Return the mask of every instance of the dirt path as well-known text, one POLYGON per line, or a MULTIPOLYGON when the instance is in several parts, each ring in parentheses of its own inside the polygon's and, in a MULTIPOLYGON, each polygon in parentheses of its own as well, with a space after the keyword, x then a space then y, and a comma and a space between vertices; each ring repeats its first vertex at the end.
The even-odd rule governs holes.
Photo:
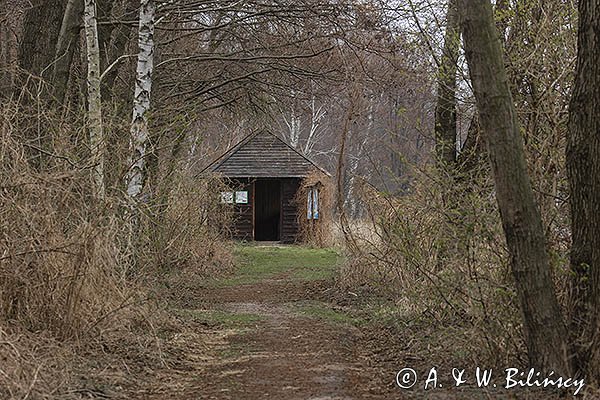
MULTIPOLYGON (((471 387, 452 388, 448 375, 440 379, 445 387, 425 392, 417 387, 403 391, 395 385, 395 373, 405 366, 415 366, 423 379, 430 362, 423 355, 428 351, 443 354, 445 350, 437 347, 427 350, 435 341, 427 338, 427 328, 412 334, 410 329, 398 330, 368 320, 369 316, 358 317, 354 306, 343 307, 344 301, 335 300, 331 280, 317 267, 319 260, 306 262, 303 256, 289 259, 274 253, 270 259, 259 254, 253 267, 241 268, 236 275, 210 284, 192 281, 171 289, 169 308, 175 322, 170 330, 158 332, 160 348, 156 354, 145 354, 142 362, 122 360, 128 372, 121 389, 113 387, 113 392, 120 392, 115 398, 147 400, 184 400, 207 399, 255 400, 260 399, 295 400, 413 399, 450 400, 555 398, 546 393, 538 394, 492 391, 471 387)), ((331 268, 335 261, 322 264, 331 268)))
POLYGON ((246 285, 214 290, 209 294, 212 306, 228 312, 257 315, 260 319, 253 329, 229 337, 229 348, 240 349, 239 354, 226 360, 220 365, 216 365, 206 371, 204 380, 208 383, 202 388, 203 398, 216 399, 265 398, 288 399, 350 399, 355 385, 350 372, 360 369, 353 359, 353 345, 357 331, 350 326, 333 325, 328 322, 299 315, 296 309, 296 301, 311 299, 311 290, 305 284, 282 281, 265 281, 254 285, 246 285))
POLYGON ((323 307, 328 305, 321 301, 328 288, 323 281, 308 282, 293 280, 285 276, 264 280, 258 283, 206 289, 200 306, 204 312, 217 312, 229 315, 249 316, 254 320, 241 328, 228 330, 222 342, 216 345, 217 357, 201 370, 196 372, 195 379, 171 392, 147 393, 145 398, 176 399, 298 399, 327 400, 387 398, 380 393, 369 393, 369 383, 375 371, 362 364, 356 348, 361 336, 360 330, 351 324, 334 322, 306 315, 303 310, 307 305, 323 307))
MULTIPOLYGON (((312 267, 313 274, 306 274, 307 269, 298 265, 289 268, 278 266, 266 276, 245 276, 241 283, 234 280, 213 283, 208 286, 189 285, 186 291, 178 291, 172 307, 184 329, 169 333, 163 351, 168 360, 165 364, 146 367, 145 374, 126 395, 131 399, 232 399, 239 400, 270 399, 295 400, 398 399, 398 393, 391 385, 394 375, 390 372, 388 385, 376 383, 381 374, 366 360, 362 351, 363 335, 350 316, 336 310, 336 306, 328 300, 332 289, 331 280, 318 278, 321 272, 312 267)), ((283 259, 274 262, 286 263, 283 259)))

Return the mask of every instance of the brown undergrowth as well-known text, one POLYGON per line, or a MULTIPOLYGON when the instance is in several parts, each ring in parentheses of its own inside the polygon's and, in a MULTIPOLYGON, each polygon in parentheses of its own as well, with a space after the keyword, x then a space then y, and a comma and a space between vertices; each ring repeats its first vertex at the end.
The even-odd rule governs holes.
MULTIPOLYGON (((161 288, 167 282, 185 281, 186 274, 204 276, 231 268, 232 258, 227 242, 203 221, 218 202, 211 185, 191 185, 187 175, 177 170, 168 176, 169 188, 161 192, 161 197, 143 210, 137 262, 133 264, 127 241, 128 227, 123 212, 125 208, 121 191, 110 185, 105 199, 95 198, 86 154, 76 136, 81 134, 77 118, 68 123, 60 116, 21 104, 5 102, 0 110, 0 348, 0 399, 57 399, 80 398, 90 391, 107 394, 113 382, 126 382, 136 369, 131 364, 145 365, 158 362, 166 339, 160 335, 166 330, 185 330, 161 305, 161 288)), ((114 169, 106 175, 118 175, 120 166, 110 166, 114 169)))
MULTIPOLYGON (((499 368, 527 365, 526 352, 523 341, 521 320, 502 230, 497 211, 492 183, 488 173, 483 169, 472 175, 455 179, 438 171, 427 170, 418 172, 410 193, 401 196, 383 193, 366 184, 360 189, 368 217, 361 222, 362 229, 351 229, 352 239, 355 244, 352 255, 341 269, 338 285, 344 290, 359 294, 374 295, 388 300, 370 311, 384 324, 406 332, 407 327, 429 327, 426 341, 419 335, 414 336, 415 350, 432 358, 431 362, 446 362, 450 359, 456 362, 499 368), (433 352, 426 350, 432 347, 440 350, 433 352)), ((560 237, 563 232, 548 224, 549 244, 553 252, 558 290, 564 291, 564 278, 567 273, 564 261, 565 254, 560 237)))
MULTIPOLYGON (((417 171, 410 192, 400 195, 383 193, 366 184, 361 187, 367 218, 349 225, 354 245, 345 264, 341 266, 337 282, 339 303, 359 308, 362 317, 370 322, 373 331, 375 354, 384 364, 415 368, 425 372, 434 366, 441 371, 450 371, 454 368, 491 368, 497 371, 513 368, 527 369, 529 365, 524 341, 520 310, 509 265, 509 258, 499 217, 491 178, 484 166, 471 175, 454 178, 432 170, 417 171)), ((568 244, 569 228, 564 218, 556 218, 565 214, 565 203, 544 201, 537 199, 542 213, 557 293, 564 311, 568 310, 568 244)), ((598 399, 598 387, 587 383, 581 398, 598 399)), ((546 392, 527 394, 526 398, 562 398, 565 394, 546 392)), ((545 195, 541 192, 536 192, 538 198, 545 195)))
POLYGON ((298 216, 299 232, 298 238, 300 242, 316 247, 323 248, 331 246, 333 240, 331 227, 334 222, 334 217, 332 213, 334 188, 331 178, 320 171, 314 170, 308 176, 304 178, 294 200, 299 210, 298 216), (319 212, 319 219, 307 219, 307 209, 308 193, 311 188, 315 188, 318 190, 319 212))

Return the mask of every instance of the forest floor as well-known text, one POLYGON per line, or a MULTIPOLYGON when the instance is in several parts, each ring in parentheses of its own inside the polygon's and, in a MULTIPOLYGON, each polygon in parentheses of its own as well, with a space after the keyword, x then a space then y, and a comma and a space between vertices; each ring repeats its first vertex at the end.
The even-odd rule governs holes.
POLYGON ((434 331, 406 329, 404 334, 396 329, 386 329, 374 316, 379 312, 341 300, 333 288, 333 277, 340 258, 333 250, 319 250, 296 247, 272 247, 240 246, 237 251, 239 267, 235 274, 206 283, 190 281, 180 285, 167 296, 169 312, 177 322, 171 329, 159 332, 161 344, 154 363, 137 365, 134 358, 124 361, 131 376, 109 392, 105 391, 106 397, 134 399, 221 399, 244 400, 267 399, 291 400, 392 399, 430 399, 551 398, 546 396, 509 393, 492 392, 471 387, 451 388, 451 367, 435 364, 441 370, 439 383, 446 387, 423 392, 423 384, 432 365, 427 364, 427 356, 419 349, 428 349, 431 353, 443 351, 431 344, 434 331), (404 367, 411 367, 419 371, 419 382, 412 390, 402 390, 396 384, 396 373, 404 367))

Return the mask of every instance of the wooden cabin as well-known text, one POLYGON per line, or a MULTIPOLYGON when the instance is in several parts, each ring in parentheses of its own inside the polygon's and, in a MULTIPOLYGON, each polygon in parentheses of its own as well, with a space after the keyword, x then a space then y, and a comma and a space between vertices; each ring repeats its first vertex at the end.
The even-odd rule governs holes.
POLYGON ((204 171, 210 171, 226 179, 231 191, 221 193, 221 202, 232 203, 235 215, 231 229, 233 238, 237 240, 260 241, 276 241, 284 243, 292 243, 298 241, 299 227, 299 217, 319 219, 318 190, 310 191, 306 206, 298 202, 297 196, 304 178, 315 171, 328 175, 326 171, 277 136, 267 131, 259 131, 249 135, 209 165, 204 171))

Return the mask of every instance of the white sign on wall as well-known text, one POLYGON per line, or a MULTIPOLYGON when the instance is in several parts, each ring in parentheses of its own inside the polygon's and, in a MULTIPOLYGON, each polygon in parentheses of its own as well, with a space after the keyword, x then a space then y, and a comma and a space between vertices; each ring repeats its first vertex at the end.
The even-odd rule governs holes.
POLYGON ((235 202, 239 204, 247 204, 248 202, 248 192, 246 191, 236 191, 235 198, 235 202))

